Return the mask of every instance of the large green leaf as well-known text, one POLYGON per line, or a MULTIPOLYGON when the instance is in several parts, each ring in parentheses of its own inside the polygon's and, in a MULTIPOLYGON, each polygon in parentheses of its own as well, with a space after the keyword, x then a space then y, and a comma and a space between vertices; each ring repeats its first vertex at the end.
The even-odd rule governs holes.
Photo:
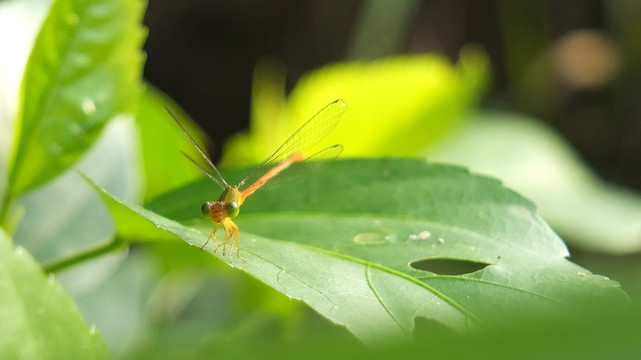
POLYGON ((97 359, 110 358, 105 345, 95 328, 89 329, 86 325, 74 303, 52 275, 47 278, 38 264, 22 247, 14 248, 10 239, 4 231, 0 229, 0 301, 0 333, 0 354, 6 359, 97 359))
POLYGON ((141 65, 144 58, 139 48, 145 35, 140 23, 144 7, 142 1, 107 0, 99 1, 77 0, 59 0, 54 2, 35 43, 25 71, 22 87, 20 112, 18 116, 18 137, 10 172, 9 194, 13 197, 47 181, 74 163, 92 143, 106 122, 117 114, 133 112, 141 88, 140 83, 141 65))
MULTIPOLYGON (((463 168, 430 164, 417 160, 338 160, 313 177, 277 190, 259 192, 246 201, 237 220, 241 230, 241 253, 246 262, 233 257, 233 266, 243 270, 292 298, 301 299, 327 318, 346 327, 366 343, 378 344, 412 337, 415 317, 424 317, 460 332, 466 332, 490 324, 518 319, 517 314, 528 311, 563 313, 601 299, 607 299, 613 307, 628 302, 627 297, 616 282, 590 272, 568 261, 566 247, 540 217, 532 203, 501 185, 497 180, 471 174, 463 168), (476 270, 465 270, 459 265, 472 266, 476 270)), ((201 181, 166 195, 149 204, 149 210, 105 196, 112 212, 128 220, 128 229, 135 213, 195 246, 202 246, 211 228, 211 221, 198 218, 200 202, 218 198, 216 186, 208 181, 201 181)), ((241 177, 241 171, 227 176, 232 181, 241 177)), ((215 256, 228 262, 219 252, 215 256)))

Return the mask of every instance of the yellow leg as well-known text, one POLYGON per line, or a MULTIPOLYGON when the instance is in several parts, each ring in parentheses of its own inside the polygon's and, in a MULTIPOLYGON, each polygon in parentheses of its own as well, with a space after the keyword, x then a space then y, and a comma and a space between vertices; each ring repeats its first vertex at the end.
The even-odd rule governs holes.
MULTIPOLYGON (((223 221, 223 225, 225 229, 225 232, 223 240, 217 245, 214 248, 214 252, 215 254, 220 246, 222 246, 222 254, 224 257, 227 253, 226 249, 226 245, 231 235, 231 228, 232 226, 236 226, 231 219, 227 218, 223 221)), ((232 262, 231 257, 231 250, 230 253, 230 263, 232 262)), ((232 247, 233 245, 233 240, 232 242, 232 247)))
POLYGON ((218 223, 215 223, 213 228, 208 237, 205 243, 201 246, 201 249, 202 251, 209 241, 210 238, 213 238, 213 242, 214 254, 215 252, 217 247, 216 246, 216 233, 218 225, 218 223))
POLYGON ((210 239, 213 239, 213 253, 215 254, 222 245, 222 254, 224 257, 227 253, 230 261, 228 262, 232 263, 232 253, 235 245, 236 249, 237 257, 242 260, 246 261, 240 254, 240 249, 239 228, 230 218, 226 218, 222 223, 225 229, 225 233, 222 241, 216 244, 216 233, 219 223, 214 223, 214 226, 208 237, 206 242, 201 246, 201 251, 207 245, 210 239), (230 249, 228 253, 226 247, 226 246, 229 239, 231 239, 230 249))
POLYGON ((233 226, 231 230, 231 236, 233 239, 230 249, 230 255, 233 250, 234 244, 236 245, 237 255, 238 258, 244 261, 246 261, 240 254, 240 247, 239 230, 238 226, 234 223, 233 224, 232 222, 233 226))
POLYGON ((223 225, 225 228, 225 235, 223 243, 223 257, 226 253, 226 244, 229 239, 233 239, 230 245, 230 249, 228 254, 229 258, 229 262, 232 263, 232 253, 235 245, 237 250, 237 257, 242 260, 247 261, 242 257, 240 255, 240 249, 239 228, 231 219, 227 218, 223 221, 223 225))
POLYGON ((225 253, 225 249, 227 241, 227 237, 225 233, 225 235, 222 242, 218 243, 218 245, 214 244, 214 253, 216 253, 218 249, 222 244, 223 247, 223 256, 225 253))

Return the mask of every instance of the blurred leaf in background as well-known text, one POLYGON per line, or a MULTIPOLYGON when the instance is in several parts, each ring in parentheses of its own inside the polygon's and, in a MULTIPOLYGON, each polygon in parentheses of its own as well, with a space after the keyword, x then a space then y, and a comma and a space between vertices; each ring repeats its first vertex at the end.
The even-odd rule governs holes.
POLYGON ((282 86, 282 70, 263 64, 257 67, 253 92, 250 132, 235 135, 226 146, 221 166, 234 166, 258 163, 277 148, 283 140, 292 133, 318 109, 339 97, 348 103, 349 109, 343 117, 337 129, 328 136, 327 143, 341 143, 345 146, 341 157, 418 156, 426 146, 459 125, 463 114, 475 105, 487 85, 488 73, 488 62, 483 52, 475 48, 469 48, 462 52, 458 65, 454 66, 441 56, 434 54, 403 56, 373 61, 359 61, 340 63, 324 67, 307 75, 300 80, 286 99, 282 86))
MULTIPOLYGON (((639 153, 641 138, 637 89, 641 76, 641 54, 639 50, 639 24, 633 20, 641 11, 639 3, 628 1, 610 3, 606 2, 583 8, 587 12, 566 24, 565 19, 558 23, 560 12, 551 12, 552 17, 542 16, 548 11, 543 4, 501 1, 497 9, 505 46, 505 60, 509 86, 504 93, 510 100, 510 112, 485 112, 474 116, 475 122, 462 131, 460 139, 449 138, 431 154, 433 159, 456 162, 480 171, 501 177, 511 186, 529 196, 539 204, 545 217, 574 249, 614 255, 637 254, 641 251, 641 197, 639 193, 605 181, 586 163, 585 159, 596 165, 599 173, 615 181, 640 169, 639 153), (597 26, 578 26, 583 23, 601 24, 597 26), (586 17, 588 13, 601 19, 586 17)), ((637 174, 626 180, 630 185, 639 184, 637 174)), ((561 5, 557 10, 564 11, 581 8, 561 5)))
POLYGON ((541 122, 521 115, 496 112, 479 112, 460 130, 430 150, 428 157, 433 160, 461 164, 480 172, 501 178, 508 185, 536 201, 542 214, 557 231, 561 233, 569 244, 587 250, 615 254, 635 253, 641 251, 641 196, 631 191, 605 183, 584 163, 570 146, 553 131, 541 122))
POLYGON ((107 121, 120 114, 133 112, 141 92, 140 79, 144 57, 139 48, 147 33, 137 24, 145 9, 141 1, 125 2, 112 1, 99 4, 81 1, 55 1, 39 33, 26 66, 21 90, 20 107, 17 117, 15 152, 11 162, 8 194, 11 198, 44 183, 59 174, 73 164, 95 140, 107 121))

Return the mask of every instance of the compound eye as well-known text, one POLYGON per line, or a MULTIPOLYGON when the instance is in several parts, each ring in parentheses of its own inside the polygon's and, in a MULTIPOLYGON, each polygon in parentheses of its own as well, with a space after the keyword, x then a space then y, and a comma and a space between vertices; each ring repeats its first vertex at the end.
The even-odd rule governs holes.
POLYGON ((229 201, 226 206, 227 216, 231 218, 232 218, 236 217, 239 213, 239 206, 236 202, 232 201, 229 201))
POLYGON ((201 212, 202 216, 207 217, 211 216, 210 215, 210 212, 211 210, 209 202, 206 202, 201 205, 201 212))

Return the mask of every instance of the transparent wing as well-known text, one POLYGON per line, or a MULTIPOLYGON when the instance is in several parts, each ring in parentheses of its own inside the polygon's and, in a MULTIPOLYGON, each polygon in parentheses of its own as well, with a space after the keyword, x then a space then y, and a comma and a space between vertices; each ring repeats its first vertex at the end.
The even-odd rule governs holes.
POLYGON ((314 172, 322 169, 325 165, 339 156, 343 149, 343 145, 339 144, 335 144, 319 151, 311 155, 301 162, 291 164, 286 170, 280 173, 271 180, 260 186, 261 190, 276 188, 314 172))
MULTIPOLYGON (((317 153, 310 156, 307 152, 315 146, 333 130, 337 125, 342 115, 347 110, 347 104, 342 100, 338 99, 327 105, 305 123, 284 142, 279 148, 245 176, 238 184, 239 187, 246 183, 259 178, 273 167, 279 164, 296 152, 302 152, 307 159, 312 160, 326 160, 337 157, 342 150, 342 145, 336 145, 322 150, 317 153)), ((314 166, 308 165, 309 161, 306 160, 300 163, 293 164, 284 172, 291 174, 286 176, 282 174, 278 175, 279 178, 290 177, 300 177, 294 173, 308 173, 314 166)), ((273 187, 272 183, 269 187, 273 187)))

